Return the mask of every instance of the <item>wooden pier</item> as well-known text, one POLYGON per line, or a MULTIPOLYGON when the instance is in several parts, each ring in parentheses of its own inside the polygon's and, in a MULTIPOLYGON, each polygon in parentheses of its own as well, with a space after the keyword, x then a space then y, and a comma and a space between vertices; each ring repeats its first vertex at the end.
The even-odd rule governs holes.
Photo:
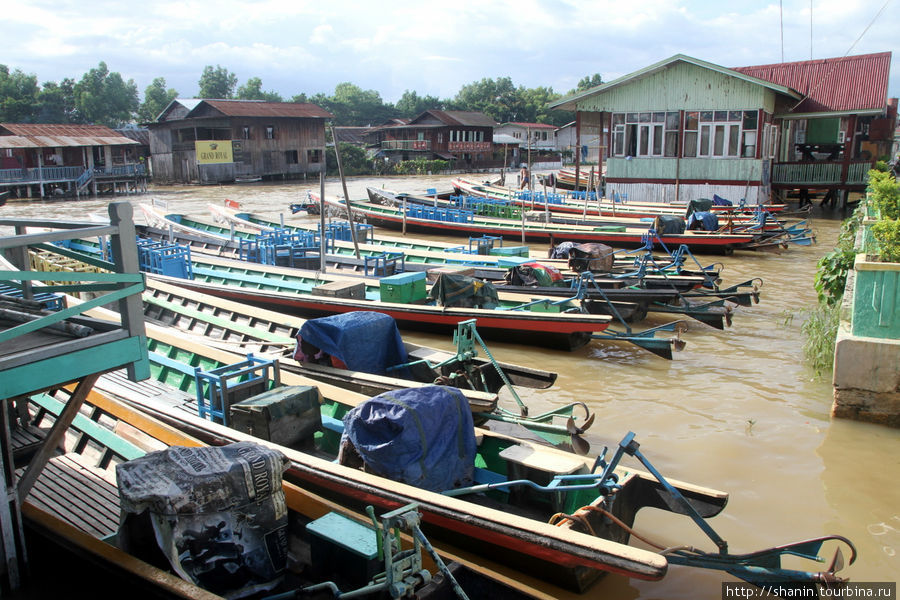
MULTIPOLYGON (((44 496, 55 493, 44 484, 36 485, 45 468, 58 469, 57 449, 68 427, 79 415, 79 409, 101 374, 122 368, 126 368, 129 379, 136 381, 147 378, 150 373, 141 305, 141 293, 144 289, 143 278, 139 271, 131 204, 115 203, 109 206, 110 225, 79 224, 0 219, 0 226, 15 226, 17 235, 0 238, 0 248, 14 267, 0 270, 0 284, 17 291, 23 306, 33 305, 37 281, 52 281, 56 274, 30 271, 27 264, 27 247, 32 244, 100 235, 110 235, 113 259, 111 273, 68 273, 65 277, 73 283, 41 286, 40 293, 87 291, 103 294, 73 308, 58 307, 52 311, 39 311, 22 322, 15 322, 0 314, 0 398, 17 411, 0 410, 0 465, 5 481, 6 497, 0 504, 1 574, 11 590, 20 586, 27 559, 23 532, 21 507, 31 492, 44 496), (30 420, 24 406, 30 397, 64 387, 73 391, 57 413, 51 429, 42 436, 33 435, 38 430, 30 420), (120 324, 111 324, 84 316, 85 310, 116 301, 122 316, 120 324), (48 227, 58 229, 48 233, 26 234, 26 227, 48 227)), ((65 493, 57 499, 65 503, 65 493)))

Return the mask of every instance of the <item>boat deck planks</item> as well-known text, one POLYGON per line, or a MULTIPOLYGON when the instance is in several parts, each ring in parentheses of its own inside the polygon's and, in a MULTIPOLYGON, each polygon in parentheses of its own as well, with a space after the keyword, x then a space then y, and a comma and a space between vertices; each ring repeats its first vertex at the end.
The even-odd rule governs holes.
POLYGON ((114 472, 110 469, 101 469, 85 463, 85 456, 74 453, 67 453, 50 459, 29 495, 29 501, 37 507, 71 523, 83 531, 101 539, 115 533, 118 529, 120 512, 119 498, 114 472))

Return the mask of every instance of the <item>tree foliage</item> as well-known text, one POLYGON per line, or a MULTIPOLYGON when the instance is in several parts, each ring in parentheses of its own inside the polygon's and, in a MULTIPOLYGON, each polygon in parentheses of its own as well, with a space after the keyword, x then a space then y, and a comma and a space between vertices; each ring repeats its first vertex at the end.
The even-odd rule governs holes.
POLYGON ((246 81, 244 85, 240 86, 237 91, 236 98, 243 100, 260 100, 270 102, 283 102, 282 96, 274 91, 270 91, 266 92, 262 91, 262 80, 257 77, 251 77, 246 81))
POLYGON ((600 74, 596 73, 590 76, 586 76, 579 81, 576 88, 573 92, 578 92, 585 91, 591 88, 601 85, 603 82, 600 74))
MULTIPOLYGON (((154 120, 179 93, 168 86, 164 77, 158 77, 145 89, 141 103, 133 80, 125 81, 119 73, 110 72, 104 61, 77 80, 68 77, 57 83, 49 81, 39 86, 36 77, 0 64, 0 122, 95 123, 116 126, 134 121, 147 122, 154 120)), ((414 90, 406 90, 394 105, 384 101, 377 90, 365 90, 349 81, 338 84, 332 93, 299 93, 290 97, 290 102, 317 104, 334 115, 333 124, 345 126, 379 125, 393 118, 413 118, 430 109, 483 112, 499 123, 514 121, 544 123, 560 126, 574 119, 572 112, 550 110, 548 105, 562 97, 550 87, 527 88, 515 85, 510 77, 482 79, 462 86, 454 97, 443 99, 430 95, 420 95, 414 90)), ((221 65, 204 67, 199 82, 198 97, 212 99, 242 99, 281 102, 285 99, 277 91, 263 91, 261 77, 250 77, 239 88, 237 76, 221 65)), ((593 74, 579 81, 578 90, 587 89, 603 82, 600 75, 593 74)))
POLYGON ((38 112, 37 123, 68 123, 74 121, 76 112, 75 101, 75 81, 70 78, 65 78, 58 84, 54 82, 45 82, 41 90, 38 94, 38 112))
POLYGON ((147 122, 155 120, 168 105, 178 96, 178 92, 173 88, 166 89, 166 81, 163 77, 158 77, 145 89, 144 96, 144 101, 140 106, 138 113, 138 119, 143 122, 147 122))
POLYGON ((119 73, 109 71, 105 62, 101 61, 98 66, 85 74, 79 82, 74 85, 75 117, 78 122, 105 125, 111 127, 116 127, 132 121, 139 104, 137 88, 133 80, 125 82, 119 73))
POLYGON ((397 116, 410 119, 415 117, 427 110, 443 108, 443 102, 437 97, 428 95, 421 97, 414 91, 406 90, 394 106, 397 116))
POLYGON ((198 84, 199 88, 198 94, 200 98, 211 99, 229 99, 233 97, 234 91, 237 85, 237 76, 229 71, 225 68, 219 65, 214 68, 208 65, 203 70, 198 84))
POLYGON ((35 122, 37 115, 37 100, 39 89, 37 83, 37 77, 33 75, 27 75, 18 69, 11 73, 6 65, 0 65, 0 122, 35 122))

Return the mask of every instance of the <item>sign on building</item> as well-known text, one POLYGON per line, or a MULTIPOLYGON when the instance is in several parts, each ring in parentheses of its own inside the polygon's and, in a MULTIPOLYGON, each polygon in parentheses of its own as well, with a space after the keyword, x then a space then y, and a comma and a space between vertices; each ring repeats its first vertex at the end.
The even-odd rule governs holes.
POLYGON ((214 141, 195 141, 195 147, 197 164, 210 164, 233 163, 232 141, 228 140, 216 140, 214 141))

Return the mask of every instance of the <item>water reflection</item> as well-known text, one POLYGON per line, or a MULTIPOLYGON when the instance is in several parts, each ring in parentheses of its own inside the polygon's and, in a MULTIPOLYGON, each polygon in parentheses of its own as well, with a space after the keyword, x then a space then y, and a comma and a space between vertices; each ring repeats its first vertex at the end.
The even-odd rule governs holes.
MULTIPOLYGON (((735 308, 733 326, 721 332, 692 321, 683 337, 688 347, 668 362, 628 344, 596 342, 571 354, 493 342, 490 348, 498 359, 559 371, 558 385, 549 391, 522 390, 522 398, 537 412, 578 400, 587 402, 599 415, 587 436, 594 449, 615 445, 627 431, 635 431, 643 453, 667 476, 730 492, 729 507, 711 522, 737 553, 831 533, 845 535, 858 544, 860 559, 844 573, 859 581, 895 580, 900 568, 900 488, 897 484, 900 431, 830 419, 831 381, 818 380, 802 360, 801 310, 816 303, 813 281, 818 258, 832 248, 839 232, 840 212, 813 215, 819 243, 811 247, 793 247, 781 255, 741 252, 729 257, 702 257, 703 262, 723 262, 726 286, 760 276, 764 282, 759 305, 735 308)), ((168 210, 210 220, 207 204, 240 201, 242 209, 289 221, 306 217, 291 216, 288 206, 304 197, 306 189, 318 189, 317 181, 304 183, 230 186, 153 188, 149 195, 124 198, 135 203, 155 198, 168 202, 168 210)), ((672 567, 663 582, 640 582, 612 576, 603 581, 590 597, 633 598, 720 598, 723 574, 672 567)), ((636 528, 667 545, 689 543, 712 551, 714 546, 688 519, 650 510, 638 517, 636 528)), ((109 198, 99 200, 10 203, 0 210, 5 217, 84 219, 92 213, 105 215, 109 198)), ((348 187, 351 198, 363 198, 368 185, 399 191, 420 192, 428 188, 447 189, 447 177, 349 178, 348 187)), ((449 336, 410 333, 410 340, 449 348, 449 336)), ((326 194, 341 194, 340 182, 331 178, 326 185, 326 194)), ((458 243, 460 238, 434 238, 458 243)))

